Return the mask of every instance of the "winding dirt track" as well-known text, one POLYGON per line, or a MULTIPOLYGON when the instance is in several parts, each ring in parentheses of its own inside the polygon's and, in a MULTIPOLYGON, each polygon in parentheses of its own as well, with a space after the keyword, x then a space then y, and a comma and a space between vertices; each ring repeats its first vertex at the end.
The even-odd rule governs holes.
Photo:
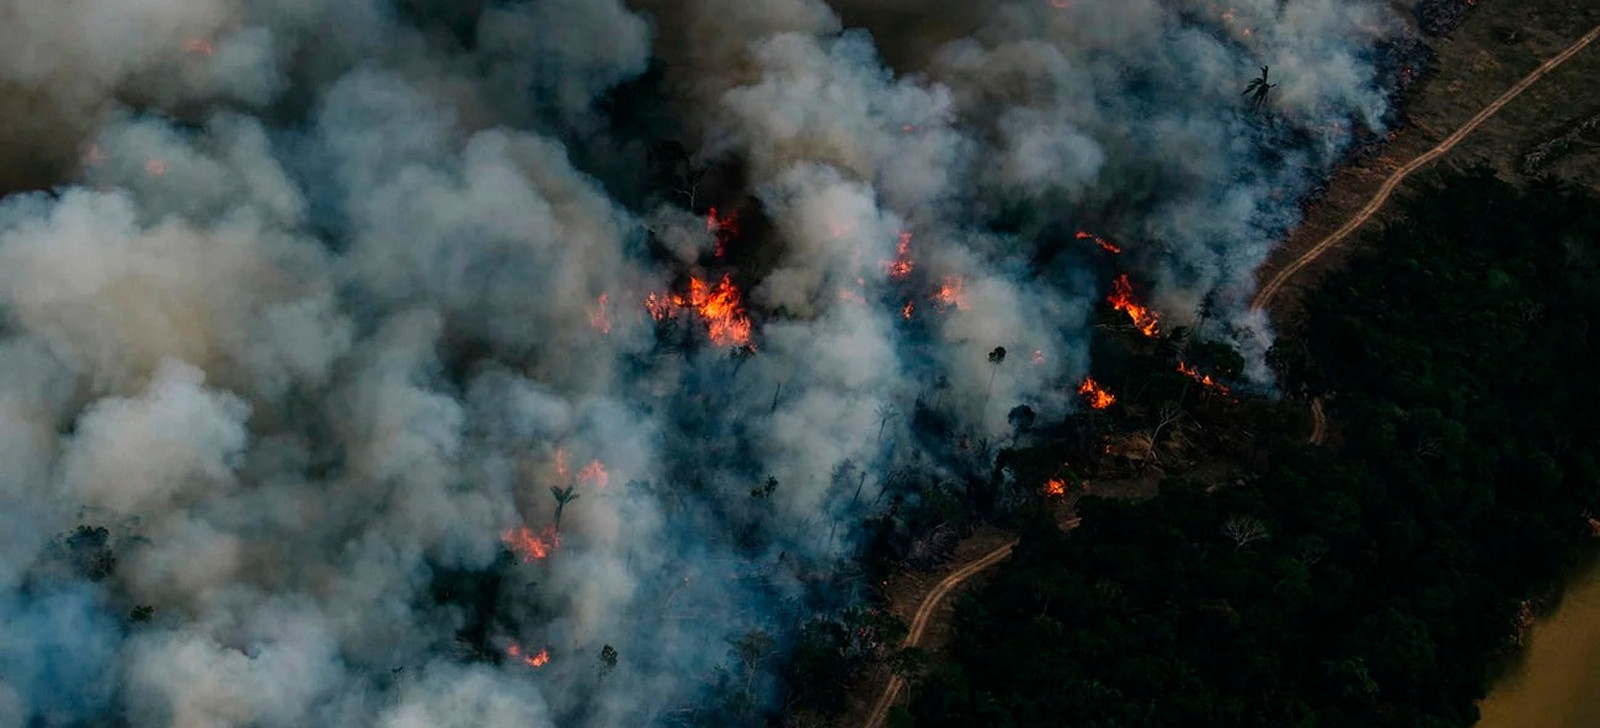
POLYGON ((1362 209, 1339 228, 1281 270, 1264 286, 1260 289, 1251 304, 1251 309, 1263 309, 1268 305, 1287 281, 1302 269, 1332 248, 1369 219, 1380 209, 1395 190, 1409 175, 1446 153, 1511 101, 1551 71, 1563 64, 1600 37, 1599 25, 1557 55, 1547 60, 1434 147, 1398 169, 1381 185, 1377 193, 1362 209))
MULTIPOLYGON (((1250 307, 1254 309, 1265 308, 1289 279, 1370 219, 1385 203, 1399 185, 1411 174, 1449 151, 1473 131, 1542 77, 1567 61, 1600 37, 1599 25, 1559 54, 1547 60, 1434 147, 1398 169, 1381 185, 1376 195, 1352 218, 1276 274, 1258 293, 1250 307)), ((1018 541, 1014 539, 949 574, 926 596, 916 612, 904 643, 905 647, 914 647, 920 642, 935 611, 947 595, 967 580, 1008 557, 1018 541)), ((863 728, 881 728, 889 709, 904 686, 904 680, 897 675, 891 677, 864 724, 863 728)), ((1325 420, 1320 400, 1312 400, 1313 428, 1309 441, 1320 444, 1325 434, 1325 420)))
POLYGON ((1308 439, 1309 443, 1321 445, 1325 437, 1325 418, 1321 398, 1313 398, 1310 405, 1313 422, 1313 428, 1308 439))
MULTIPOLYGON (((925 598, 915 614, 904 642, 905 647, 914 647, 919 643, 936 609, 948 594, 968 579, 1006 558, 1017 543, 1017 539, 1012 539, 1000 547, 979 558, 968 563, 945 577, 925 598)), ((888 711, 904 685, 903 679, 897 675, 893 675, 878 699, 864 724, 864 728, 880 728, 886 718, 888 711)))

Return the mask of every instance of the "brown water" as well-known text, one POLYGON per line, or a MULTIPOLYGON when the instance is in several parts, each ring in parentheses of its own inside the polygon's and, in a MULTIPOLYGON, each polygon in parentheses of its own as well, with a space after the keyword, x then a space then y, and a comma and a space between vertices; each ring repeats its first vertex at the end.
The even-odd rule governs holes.
POLYGON ((1600 561, 1574 575, 1556 613, 1535 622, 1524 657, 1505 674, 1480 704, 1480 719, 1475 728, 1600 728, 1600 561))

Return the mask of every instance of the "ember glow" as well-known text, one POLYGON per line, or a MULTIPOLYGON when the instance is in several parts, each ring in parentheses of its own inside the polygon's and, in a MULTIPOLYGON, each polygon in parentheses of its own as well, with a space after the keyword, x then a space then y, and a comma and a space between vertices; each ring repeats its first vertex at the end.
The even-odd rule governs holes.
POLYGON ((1067 485, 1066 481, 1060 478, 1050 478, 1046 483, 1044 487, 1045 494, 1050 496, 1057 497, 1065 496, 1067 491, 1067 485))
POLYGON ((959 276, 945 276, 932 297, 936 308, 942 311, 952 307, 959 309, 965 309, 965 283, 963 278, 959 276))
POLYGON ((570 471, 567 462, 567 454, 565 448, 558 447, 555 451, 554 456, 554 465, 556 472, 558 482, 565 483, 570 479, 570 471))
POLYGON ((213 43, 207 40, 196 38, 185 40, 182 45, 182 50, 187 53, 206 56, 210 56, 214 54, 215 48, 213 43))
POLYGON ((731 276, 726 274, 714 287, 699 278, 692 278, 688 297, 675 294, 650 294, 644 304, 651 317, 658 321, 666 320, 684 309, 692 310, 706 324, 710 338, 716 344, 726 346, 751 346, 752 325, 742 306, 740 292, 732 282, 731 276))
POLYGON ((507 649, 508 656, 521 662, 528 667, 539 668, 548 663, 550 659, 548 648, 542 648, 536 652, 531 654, 526 653, 520 645, 513 643, 507 649))
POLYGON ((547 528, 542 535, 535 534, 527 525, 502 531, 501 540, 522 562, 526 563, 547 558, 552 550, 560 544, 559 535, 551 528, 547 528))
POLYGON ((591 484, 598 488, 605 488, 609 481, 609 475, 604 465, 598 460, 593 460, 577 473, 577 482, 591 484))
POLYGON ((1093 242, 1104 251, 1114 254, 1119 254, 1123 251, 1120 247, 1097 235, 1079 230, 1074 237, 1078 240, 1088 240, 1093 242))
POLYGON ((887 265, 887 272, 890 278, 900 279, 909 276, 913 269, 914 263, 910 255, 909 248, 912 238, 912 234, 908 232, 901 232, 896 249, 896 258, 887 265))
MULTIPOLYGON (((1070 382, 1116 365, 1096 360, 1096 323, 1156 322, 1142 306, 1217 298, 1217 321, 1235 321, 1236 292, 1355 138, 1381 139, 1391 108, 1372 59, 1409 24, 1377 0, 1301 3, 1285 14, 1242 3, 1230 29, 1206 1, 977 0, 929 24, 830 0, 565 0, 561 2, 134 0, 8 2, 71 11, 11 13, 0 136, 14 183, 0 199, 0 419, 8 429, 0 565, 9 654, 49 656, 48 671, 0 658, 0 724, 237 723, 262 726, 417 723, 442 728, 558 723, 565 728, 653 726, 722 714, 724 673, 739 666, 740 719, 702 722, 779 725, 791 706, 783 686, 805 624, 858 604, 854 557, 894 508, 919 530, 923 507, 960 494, 964 473, 990 472, 998 443, 1036 416, 1042 430, 1114 397, 1070 382), (115 573, 89 575, 68 541, 79 526, 106 527, 115 573), (1269 60, 1284 84, 1272 115, 1250 114, 1239 84, 1269 60), (754 634, 771 641, 758 661, 728 655, 754 634), (1122 308, 1101 303, 1123 270, 1122 308), (128 625, 129 609, 147 604, 158 618, 128 625), (223 686, 193 677, 248 672, 223 686)), ((1065 468, 1024 475, 1023 490, 1057 479, 1074 499, 1086 484, 1065 468)), ((1252 349, 1241 372, 1265 372, 1252 349)))
POLYGON ((1077 392, 1084 397, 1085 401, 1091 408, 1099 410, 1109 408, 1116 400, 1115 396, 1104 388, 1091 377, 1087 377, 1078 387, 1077 392))
POLYGON ((711 207, 706 216, 706 230, 714 236, 715 244, 713 256, 720 258, 726 254, 726 244, 739 233, 737 214, 732 213, 719 217, 717 207, 711 207))
POLYGON ((1127 314, 1136 328, 1146 337, 1154 337, 1158 331, 1158 316, 1154 311, 1134 301, 1132 285, 1127 274, 1120 274, 1113 284, 1113 291, 1106 301, 1114 308, 1127 314))
POLYGON ((594 329, 602 334, 611 334, 611 323, 608 310, 608 296, 605 292, 598 296, 595 306, 590 310, 590 324, 594 329))
POLYGON ((1181 373, 1198 382, 1205 386, 1206 388, 1213 389, 1223 394, 1227 394, 1231 391, 1227 386, 1215 381, 1210 375, 1202 373, 1197 369, 1188 365, 1184 362, 1180 361, 1177 365, 1177 370, 1181 373))

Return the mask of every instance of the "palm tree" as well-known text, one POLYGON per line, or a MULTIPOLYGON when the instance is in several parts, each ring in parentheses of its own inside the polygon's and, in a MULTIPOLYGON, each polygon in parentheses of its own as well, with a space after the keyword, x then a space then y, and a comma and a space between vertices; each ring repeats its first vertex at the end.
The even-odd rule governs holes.
POLYGON ((992 393, 992 385, 1000 364, 1005 360, 1007 353, 1006 349, 1002 346, 998 346, 988 354, 988 361, 991 365, 991 375, 988 381, 984 403, 985 409, 989 398, 992 393))
POLYGON ((556 501, 556 507, 554 515, 554 528, 559 533, 562 514, 567 504, 579 497, 579 494, 575 493, 575 485, 570 485, 565 488, 559 488, 555 486, 550 486, 550 490, 556 501))
POLYGON ((1270 90, 1278 84, 1268 84, 1269 66, 1262 66, 1260 76, 1250 81, 1243 95, 1254 94, 1252 101, 1252 110, 1258 110, 1266 102, 1270 90))

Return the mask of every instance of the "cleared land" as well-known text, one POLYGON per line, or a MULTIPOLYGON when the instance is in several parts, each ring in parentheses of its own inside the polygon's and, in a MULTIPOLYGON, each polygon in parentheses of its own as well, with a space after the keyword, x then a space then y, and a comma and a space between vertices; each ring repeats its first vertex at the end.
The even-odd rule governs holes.
POLYGON ((1280 290, 1297 273, 1328 252, 1367 222, 1379 211, 1398 187, 1411 175, 1449 152, 1524 92, 1583 51, 1600 36, 1600 26, 1596 26, 1560 53, 1548 59, 1433 147, 1397 169, 1386 179, 1369 202, 1337 229, 1281 268, 1261 288, 1250 307, 1259 309, 1269 305, 1280 290))
MULTIPOLYGON (((1430 74, 1413 88, 1405 101, 1408 123, 1381 156, 1346 165, 1333 175, 1323 196, 1308 205, 1304 222, 1272 256, 1258 275, 1267 282, 1352 218, 1396 170, 1435 147, 1543 63, 1556 56, 1600 22, 1600 4, 1568 0, 1486 0, 1450 38, 1429 40, 1438 56, 1430 74)), ((1462 168, 1488 163, 1508 179, 1520 179, 1523 157, 1536 146, 1571 129, 1573 125, 1600 112, 1600 85, 1592 82, 1600 73, 1600 53, 1582 52, 1549 73, 1469 134, 1435 167, 1462 168)), ((1271 301, 1268 310, 1279 327, 1291 324, 1299 308, 1299 292, 1314 284, 1326 270, 1340 265, 1355 239, 1306 263, 1271 301)), ((1600 190, 1600 145, 1572 144, 1540 171, 1600 190)), ((1381 225, 1390 213, 1380 208, 1369 224, 1381 225)), ((1410 179, 1427 180, 1434 172, 1422 169, 1410 179)))

